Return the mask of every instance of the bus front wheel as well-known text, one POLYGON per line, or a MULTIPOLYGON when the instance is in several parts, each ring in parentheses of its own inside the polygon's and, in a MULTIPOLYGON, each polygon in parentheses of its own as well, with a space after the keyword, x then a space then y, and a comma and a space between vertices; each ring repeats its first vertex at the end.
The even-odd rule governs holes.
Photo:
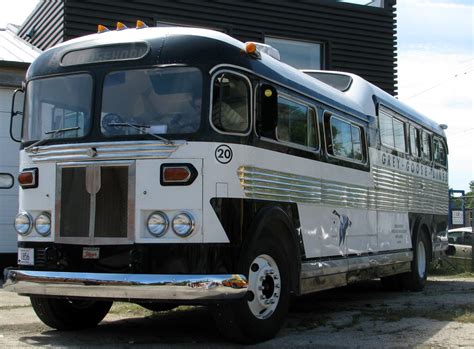
POLYGON ((222 304, 214 307, 214 316, 220 332, 229 339, 243 343, 255 343, 273 338, 278 332, 283 324, 288 311, 290 294, 289 262, 279 239, 262 236, 255 241, 243 254, 241 261, 241 269, 248 278, 249 286, 246 298, 234 303, 222 304))
POLYGON ((60 330, 74 330, 95 327, 107 315, 113 303, 109 301, 76 300, 34 297, 30 297, 32 306, 35 312, 41 321, 50 327, 60 330))

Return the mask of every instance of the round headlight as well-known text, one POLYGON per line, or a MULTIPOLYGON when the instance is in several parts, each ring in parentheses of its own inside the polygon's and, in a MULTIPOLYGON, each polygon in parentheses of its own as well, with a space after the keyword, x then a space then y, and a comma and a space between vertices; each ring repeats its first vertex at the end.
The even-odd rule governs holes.
POLYGON ((167 216, 164 213, 160 212, 154 212, 148 217, 147 224, 147 228, 149 233, 156 237, 160 237, 164 235, 168 227, 169 223, 167 216))
POLYGON ((27 235, 31 230, 32 224, 32 220, 30 215, 26 212, 22 212, 16 215, 15 219, 14 226, 17 233, 21 235, 27 235))
POLYGON ((51 228, 51 219, 49 213, 45 212, 42 213, 36 217, 35 222, 35 229, 37 233, 43 236, 47 236, 50 234, 51 228))
POLYGON ((180 213, 173 218, 172 224, 172 228, 175 233, 179 236, 182 237, 187 237, 193 232, 195 223, 193 218, 190 214, 186 213, 180 213))

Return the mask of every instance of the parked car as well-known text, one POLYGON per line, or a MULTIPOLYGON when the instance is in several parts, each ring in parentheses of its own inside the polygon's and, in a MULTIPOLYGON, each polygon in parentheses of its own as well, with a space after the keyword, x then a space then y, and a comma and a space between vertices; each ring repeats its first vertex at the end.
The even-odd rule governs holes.
POLYGON ((472 260, 472 242, 474 238, 474 234, 471 227, 464 227, 460 228, 452 229, 448 231, 448 241, 449 245, 448 249, 446 253, 453 262, 459 267, 470 271, 472 260))

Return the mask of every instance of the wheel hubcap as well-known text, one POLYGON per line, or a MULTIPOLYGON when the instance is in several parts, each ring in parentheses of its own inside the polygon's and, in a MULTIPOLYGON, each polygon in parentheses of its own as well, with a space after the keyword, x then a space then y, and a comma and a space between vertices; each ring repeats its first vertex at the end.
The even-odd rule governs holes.
POLYGON ((417 259, 418 273, 420 278, 424 278, 426 271, 426 254, 425 247, 423 241, 419 241, 417 247, 417 259))
POLYGON ((280 272, 276 263, 273 258, 267 255, 258 255, 250 265, 249 274, 249 289, 254 295, 248 302, 249 308, 254 316, 260 319, 265 319, 272 315, 276 308, 277 308, 280 295, 280 272))

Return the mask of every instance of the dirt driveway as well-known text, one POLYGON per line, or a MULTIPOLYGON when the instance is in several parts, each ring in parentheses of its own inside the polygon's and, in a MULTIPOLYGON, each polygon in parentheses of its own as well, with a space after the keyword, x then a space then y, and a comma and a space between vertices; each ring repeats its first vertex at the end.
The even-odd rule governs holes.
MULTIPOLYGON (((439 277, 431 278, 425 291, 421 293, 384 292, 375 280, 302 298, 293 304, 286 326, 274 340, 254 346, 260 348, 320 347, 325 348, 457 348, 474 348, 474 278, 454 278, 439 277)), ((42 324, 36 317, 27 299, 0 290, 0 348, 39 346, 67 347, 127 347, 137 345, 145 347, 236 347, 230 343, 226 343, 218 333, 209 313, 205 307, 181 307, 173 311, 161 313, 152 313, 137 306, 124 303, 116 303, 107 317, 96 329, 74 332, 58 332, 42 324)))

